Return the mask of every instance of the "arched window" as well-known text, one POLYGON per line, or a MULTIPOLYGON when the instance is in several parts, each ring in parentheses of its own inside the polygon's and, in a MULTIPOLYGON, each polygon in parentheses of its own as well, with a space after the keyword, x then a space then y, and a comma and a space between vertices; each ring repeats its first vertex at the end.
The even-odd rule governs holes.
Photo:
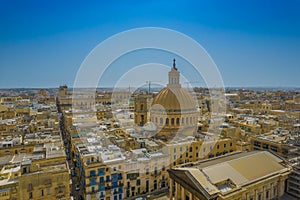
POLYGON ((184 124, 184 118, 182 118, 182 124, 184 124))
POLYGON ((160 118, 160 123, 162 126, 163 122, 163 118, 160 118))
POLYGON ((186 117, 186 124, 188 124, 188 117, 186 117))
POLYGON ((169 118, 166 118, 166 125, 169 125, 169 118))
POLYGON ((171 124, 174 125, 174 118, 171 118, 171 124))
POLYGON ((176 120, 176 124, 179 125, 180 121, 178 117, 176 120))
POLYGON ((141 110, 144 110, 144 106, 145 105, 141 104, 141 110))

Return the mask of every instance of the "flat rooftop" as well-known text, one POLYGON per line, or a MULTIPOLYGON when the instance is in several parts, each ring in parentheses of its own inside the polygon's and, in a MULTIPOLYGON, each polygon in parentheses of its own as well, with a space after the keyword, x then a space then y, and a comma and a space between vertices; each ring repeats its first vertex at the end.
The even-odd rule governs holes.
POLYGON ((189 182, 197 181, 204 189, 208 194, 213 195, 217 193, 221 193, 233 191, 245 185, 248 185, 261 179, 279 174, 285 173, 291 170, 288 166, 284 164, 283 160, 278 157, 267 151, 253 151, 249 152, 241 152, 221 157, 203 161, 197 162, 189 166, 187 165, 171 169, 169 172, 175 174, 181 171, 188 172, 193 178, 189 182))

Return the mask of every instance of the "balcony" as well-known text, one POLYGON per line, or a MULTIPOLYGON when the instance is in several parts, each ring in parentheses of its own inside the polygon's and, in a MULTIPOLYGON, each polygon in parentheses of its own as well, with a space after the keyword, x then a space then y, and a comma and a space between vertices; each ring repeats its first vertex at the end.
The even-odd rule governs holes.
POLYGON ((152 171, 151 176, 157 177, 155 176, 160 176, 161 175, 161 171, 157 171, 159 172, 153 172, 152 171))
POLYGON ((64 190, 57 190, 56 192, 56 196, 59 197, 65 196, 63 195, 65 194, 64 190))
POLYGON ((65 186, 60 186, 56 188, 55 187, 55 192, 57 197, 61 197, 65 195, 65 186))

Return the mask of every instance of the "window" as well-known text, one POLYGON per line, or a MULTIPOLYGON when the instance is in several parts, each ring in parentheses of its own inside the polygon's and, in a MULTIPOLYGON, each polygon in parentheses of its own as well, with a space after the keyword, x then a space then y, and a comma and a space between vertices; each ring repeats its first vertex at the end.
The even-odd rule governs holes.
POLYGON ((277 152, 278 150, 276 146, 272 146, 269 148, 273 151, 277 152))
POLYGON ((136 184, 138 186, 140 186, 140 179, 137 179, 136 184))
POLYGON ((90 178, 90 186, 92 186, 96 185, 96 178, 90 178))
POLYGON ((106 181, 109 182, 110 180, 110 176, 108 176, 110 175, 106 176, 106 181))
MULTIPOLYGON (((98 191, 104 191, 105 189, 105 185, 99 185, 98 189, 100 190, 98 191)), ((102 194, 101 197, 103 194, 103 192, 100 193, 102 194)))
POLYGON ((170 124, 169 123, 169 119, 167 117, 166 119, 166 125, 170 124))
POLYGON ((161 117, 160 119, 160 123, 162 126, 163 122, 163 119, 161 117))
POLYGON ((118 181, 118 174, 112 174, 111 176, 112 182, 114 182, 118 181))
POLYGON ((120 172, 118 175, 118 180, 122 180, 122 174, 120 172))
POLYGON ((288 149, 282 149, 282 154, 288 154, 289 150, 288 152, 288 149))
POLYGON ((150 174, 149 173, 149 169, 147 167, 146 171, 146 175, 150 174))
POLYGON ((179 125, 180 121, 178 117, 176 120, 176 124, 179 125))
POLYGON ((104 176, 104 168, 100 168, 102 169, 98 169, 98 176, 104 176))
POLYGON ((232 141, 230 144, 230 147, 232 147, 233 143, 232 145, 232 141))
POLYGON ((100 183, 104 183, 104 177, 100 177, 100 183))
POLYGON ((40 196, 44 196, 44 191, 42 190, 44 189, 40 190, 40 196))
POLYGON ((261 143, 257 141, 254 141, 254 146, 260 147, 261 145, 261 143))
POLYGON ((171 124, 174 125, 174 118, 171 118, 171 124))
POLYGON ((192 152, 193 150, 193 148, 191 146, 189 149, 189 152, 192 152))
POLYGON ((90 173, 90 177, 92 177, 96 176, 96 171, 95 170, 91 170, 90 173))
POLYGON ((258 200, 261 200, 261 194, 258 194, 258 200))
POLYGON ((149 190, 149 180, 146 180, 146 192, 150 191, 149 190))
POLYGON ((33 197, 33 196, 32 192, 29 192, 29 199, 32 199, 33 197))
POLYGON ((28 190, 32 190, 33 189, 32 184, 33 183, 29 183, 28 186, 28 190))
POLYGON ((182 147, 180 147, 180 151, 182 152, 182 147))
POLYGON ((268 146, 270 145, 266 144, 263 143, 262 145, 264 149, 268 149, 270 147, 268 146))
POLYGON ((219 145, 217 145, 217 149, 219 149, 219 145))
POLYGON ((51 193, 51 188, 47 188, 47 195, 50 195, 51 193))
POLYGON ((176 148, 174 148, 174 153, 176 153, 176 148))
POLYGON ((224 148, 226 148, 226 144, 224 144, 224 148))

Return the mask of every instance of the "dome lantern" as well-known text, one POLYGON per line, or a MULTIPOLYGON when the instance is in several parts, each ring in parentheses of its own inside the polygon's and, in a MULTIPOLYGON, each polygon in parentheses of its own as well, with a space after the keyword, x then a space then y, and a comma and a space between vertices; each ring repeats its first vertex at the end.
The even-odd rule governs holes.
POLYGON ((169 81, 167 87, 181 87, 180 83, 179 82, 180 73, 179 72, 177 68, 176 69, 176 65, 175 61, 176 61, 174 58, 173 63, 173 68, 172 66, 171 70, 168 75, 169 77, 169 81))

